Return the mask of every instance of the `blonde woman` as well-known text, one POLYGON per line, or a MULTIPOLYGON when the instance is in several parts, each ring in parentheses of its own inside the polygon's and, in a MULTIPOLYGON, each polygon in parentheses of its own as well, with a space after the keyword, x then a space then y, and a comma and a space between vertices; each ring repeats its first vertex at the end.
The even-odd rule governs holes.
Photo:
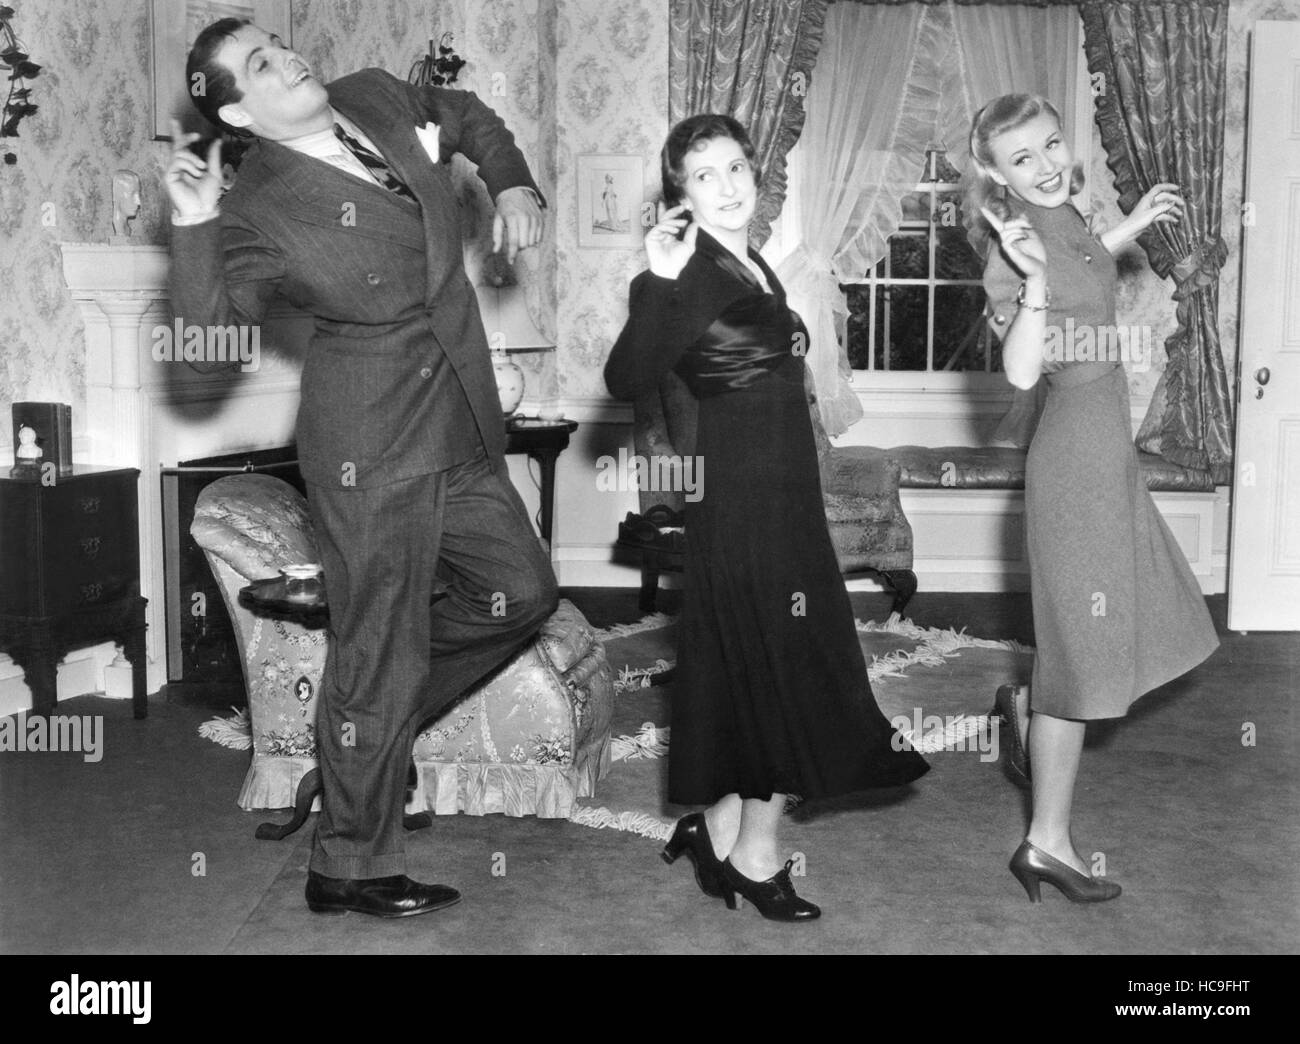
POLYGON ((1116 268, 1112 253, 1156 221, 1177 221, 1183 208, 1177 185, 1156 183, 1118 227, 1094 236, 1070 197, 1083 185, 1054 107, 1036 95, 1006 95, 987 104, 973 120, 965 215, 971 245, 986 261, 984 276, 992 328, 1001 341, 1007 380, 1023 390, 1047 381, 1046 405, 1027 454, 1025 509, 1037 654, 1030 689, 999 689, 998 704, 1009 729, 1014 768, 1027 783, 1032 765, 1032 817, 1028 833, 1009 866, 1035 903, 1044 880, 1078 903, 1117 898, 1121 886, 1091 873, 1070 836, 1072 804, 1087 720, 1123 717, 1134 699, 1197 666, 1219 645, 1199 587, 1144 484, 1132 439, 1127 379, 1114 347, 1116 268))

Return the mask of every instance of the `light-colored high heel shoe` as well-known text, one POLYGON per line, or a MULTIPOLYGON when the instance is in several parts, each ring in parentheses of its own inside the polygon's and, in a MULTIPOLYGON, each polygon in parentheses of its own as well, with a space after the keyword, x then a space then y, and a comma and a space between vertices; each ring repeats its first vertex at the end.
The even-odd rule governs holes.
POLYGON ((1104 902, 1118 897, 1122 891, 1120 886, 1105 879, 1083 874, 1025 840, 1010 860, 1010 869, 1025 889, 1032 903, 1041 903, 1040 882, 1046 881, 1054 886, 1072 902, 1085 903, 1104 902))

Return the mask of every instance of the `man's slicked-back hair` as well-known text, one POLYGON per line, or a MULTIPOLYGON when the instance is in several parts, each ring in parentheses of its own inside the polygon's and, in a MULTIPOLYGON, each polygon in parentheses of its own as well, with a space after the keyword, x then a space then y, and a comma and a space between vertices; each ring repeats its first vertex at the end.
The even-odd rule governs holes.
POLYGON ((713 113, 703 113, 684 118, 671 129, 661 152, 661 174, 664 203, 671 208, 684 200, 683 186, 685 182, 685 157, 690 150, 704 148, 709 141, 723 137, 734 140, 740 147, 751 167, 756 185, 761 185, 761 173, 755 159, 756 151, 745 128, 731 116, 713 113))
POLYGON ((248 132, 224 123, 218 115, 224 105, 238 103, 243 96, 231 72, 217 61, 217 55, 226 42, 233 38, 239 29, 252 23, 249 19, 227 17, 210 24, 201 31, 189 52, 186 69, 186 88, 195 107, 213 125, 232 134, 246 137, 248 132))

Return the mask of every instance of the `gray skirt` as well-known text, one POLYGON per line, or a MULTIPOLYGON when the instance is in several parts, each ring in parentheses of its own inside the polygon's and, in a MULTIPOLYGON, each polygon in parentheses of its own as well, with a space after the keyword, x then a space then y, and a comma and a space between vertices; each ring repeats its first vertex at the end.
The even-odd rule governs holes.
POLYGON ((1026 529, 1036 647, 1030 700, 1033 711, 1071 720, 1123 717, 1134 700, 1196 666, 1212 653, 1219 643, 1199 587, 1184 556, 1146 489, 1132 440, 1127 379, 1122 365, 1083 363, 1049 374, 1045 408, 1027 454, 1025 489, 1026 529))

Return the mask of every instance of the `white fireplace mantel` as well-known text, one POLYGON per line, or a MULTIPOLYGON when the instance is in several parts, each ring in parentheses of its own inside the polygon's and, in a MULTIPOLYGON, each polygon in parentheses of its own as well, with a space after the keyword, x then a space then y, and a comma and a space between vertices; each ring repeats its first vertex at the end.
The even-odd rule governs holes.
POLYGON ((167 681, 162 515, 159 469, 189 458, 279 446, 292 442, 298 402, 299 368, 296 361, 309 328, 302 315, 287 308, 274 310, 266 324, 260 365, 254 373, 199 373, 183 363, 153 360, 154 329, 173 323, 168 296, 169 254, 166 247, 149 245, 61 243, 64 278, 85 325, 85 410, 77 424, 84 462, 139 468, 142 593, 148 600, 148 691, 155 692, 167 681))
POLYGON ((65 280, 74 299, 116 293, 139 296, 150 294, 165 295, 169 268, 169 253, 165 246, 69 243, 61 243, 65 280))

